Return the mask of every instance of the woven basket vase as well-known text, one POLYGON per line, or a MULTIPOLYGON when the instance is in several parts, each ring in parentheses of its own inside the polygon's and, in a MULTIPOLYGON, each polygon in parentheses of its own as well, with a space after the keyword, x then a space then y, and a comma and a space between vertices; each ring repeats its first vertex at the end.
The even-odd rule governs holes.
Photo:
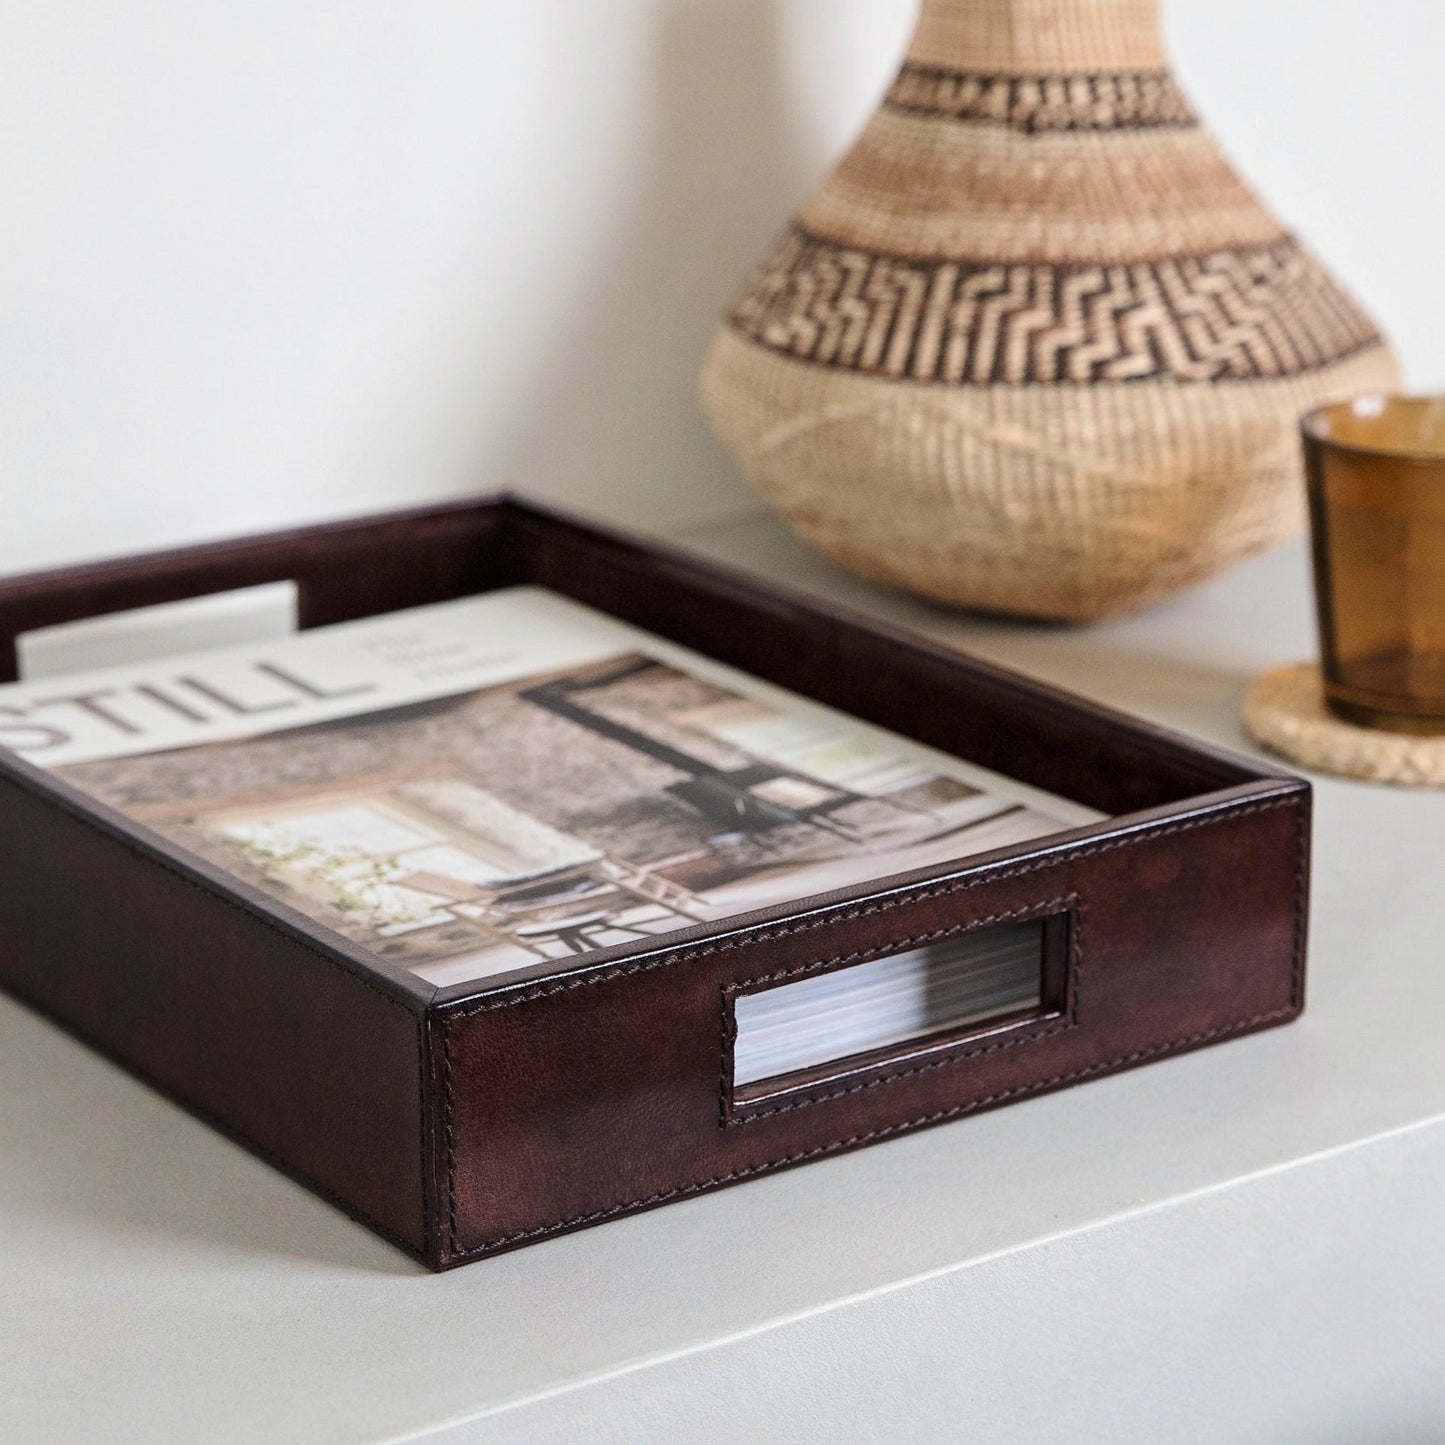
POLYGON ((701 392, 716 431, 747 474, 807 541, 858 572, 951 603, 1021 615, 1083 620, 1141 607, 1206 577, 1295 531, 1303 517, 1295 418, 1323 400, 1398 386, 1396 365, 1372 322, 1258 201, 1211 141, 1167 68, 1154 0, 926 0, 902 70, 854 147, 810 199, 733 307, 704 365, 701 392))

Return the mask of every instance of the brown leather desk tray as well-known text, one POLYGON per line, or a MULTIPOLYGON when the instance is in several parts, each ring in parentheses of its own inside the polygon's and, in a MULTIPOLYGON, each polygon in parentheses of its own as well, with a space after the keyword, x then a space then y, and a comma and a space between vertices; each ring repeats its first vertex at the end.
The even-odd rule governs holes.
POLYGON ((1310 800, 1308 785, 938 647, 671 551, 503 498, 445 506, 0 582, 0 680, 15 678, 15 636, 50 624, 289 578, 299 585, 302 626, 322 625, 533 581, 789 690, 1111 815, 1046 839, 486 981, 437 989, 0 749, 0 985, 433 1268, 456 1264, 1293 1019, 1303 1009, 1310 800), (755 990, 1031 918, 1046 920, 1049 983, 1040 1007, 1025 1016, 852 1058, 757 1091, 731 1087, 736 999, 755 990))

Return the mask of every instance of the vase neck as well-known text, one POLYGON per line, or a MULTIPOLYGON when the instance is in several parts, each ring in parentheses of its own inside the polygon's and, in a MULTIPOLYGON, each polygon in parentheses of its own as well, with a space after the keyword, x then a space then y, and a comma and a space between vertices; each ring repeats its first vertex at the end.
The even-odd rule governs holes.
POLYGON ((1161 35, 1157 0, 924 0, 909 51, 913 63, 986 73, 1033 73, 1123 71, 1163 68, 1167 63, 1161 35))

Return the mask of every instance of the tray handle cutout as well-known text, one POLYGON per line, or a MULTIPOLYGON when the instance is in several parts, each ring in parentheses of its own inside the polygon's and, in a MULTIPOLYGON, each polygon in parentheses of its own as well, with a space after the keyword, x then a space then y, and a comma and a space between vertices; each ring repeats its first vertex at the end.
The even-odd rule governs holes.
POLYGON ((963 930, 933 942, 793 979, 741 986, 731 997, 730 1058, 730 1102, 738 1109, 794 1092, 804 1092, 848 1074, 890 1065, 923 1052, 1058 1017, 1065 1011, 1069 968, 1070 914, 1054 914, 963 930))
POLYGON ((30 681, 106 667, 150 661, 212 648, 257 642, 293 633, 298 630, 299 590, 296 581, 285 580, 109 613, 34 629, 15 637, 18 679, 30 681))

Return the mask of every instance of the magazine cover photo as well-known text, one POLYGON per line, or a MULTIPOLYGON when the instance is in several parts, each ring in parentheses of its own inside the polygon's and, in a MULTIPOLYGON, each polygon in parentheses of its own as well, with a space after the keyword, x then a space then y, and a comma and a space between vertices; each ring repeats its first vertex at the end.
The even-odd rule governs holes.
POLYGON ((636 650, 463 693, 294 729, 177 750, 72 764, 58 770, 87 790, 367 948, 437 984, 459 983, 607 947, 1005 845, 1060 829, 1061 820, 955 777, 838 719, 748 696, 636 650))

